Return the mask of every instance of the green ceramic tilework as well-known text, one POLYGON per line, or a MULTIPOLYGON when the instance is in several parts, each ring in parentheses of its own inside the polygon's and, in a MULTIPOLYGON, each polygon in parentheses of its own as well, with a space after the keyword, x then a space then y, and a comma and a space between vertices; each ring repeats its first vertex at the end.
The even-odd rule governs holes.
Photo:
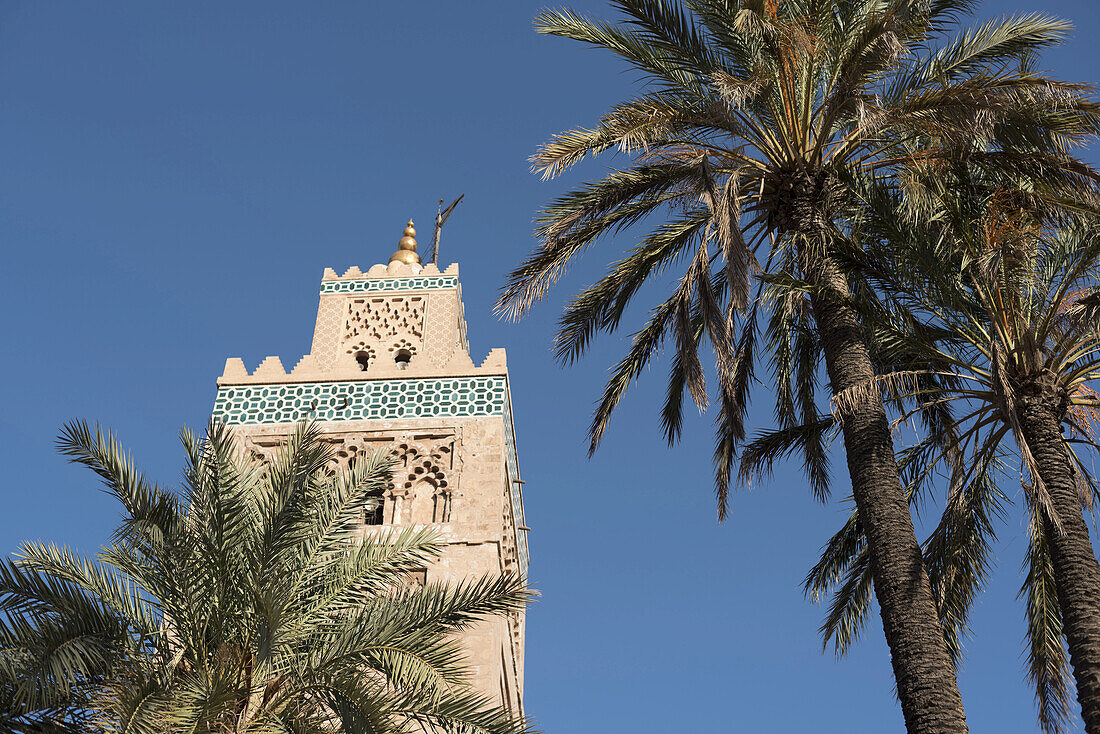
POLYGON ((305 419, 331 421, 505 415, 507 404, 506 377, 482 377, 359 381, 293 384, 230 386, 219 387, 213 414, 231 424, 265 424, 290 423, 305 419))
POLYGON ((361 293, 387 291, 401 291, 424 290, 451 288, 457 287, 458 281, 456 276, 439 275, 433 276, 390 278, 368 278, 349 280, 338 280, 322 281, 320 294, 347 293, 361 293))

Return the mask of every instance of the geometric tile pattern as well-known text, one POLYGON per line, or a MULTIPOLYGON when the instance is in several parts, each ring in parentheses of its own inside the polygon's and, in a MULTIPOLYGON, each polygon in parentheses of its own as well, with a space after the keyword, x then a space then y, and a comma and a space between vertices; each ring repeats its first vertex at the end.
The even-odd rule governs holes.
POLYGON ((502 376, 481 377, 441 378, 234 386, 219 387, 213 411, 214 417, 230 424, 268 424, 293 423, 302 420, 331 421, 467 416, 505 416, 509 409, 506 379, 502 376))
POLYGON ((342 280, 322 281, 320 294, 341 293, 360 293, 384 291, 403 291, 436 289, 457 287, 458 281, 457 276, 433 276, 390 278, 370 278, 351 280, 342 280))

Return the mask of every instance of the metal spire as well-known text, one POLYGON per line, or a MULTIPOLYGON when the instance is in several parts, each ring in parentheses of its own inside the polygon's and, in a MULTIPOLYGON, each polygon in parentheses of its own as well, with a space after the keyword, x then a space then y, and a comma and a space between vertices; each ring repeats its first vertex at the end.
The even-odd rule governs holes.
POLYGON ((459 202, 463 199, 464 195, 460 195, 444 210, 442 207, 444 200, 439 200, 435 222, 435 228, 432 242, 430 255, 428 261, 434 263, 438 264, 438 250, 442 227, 459 202))

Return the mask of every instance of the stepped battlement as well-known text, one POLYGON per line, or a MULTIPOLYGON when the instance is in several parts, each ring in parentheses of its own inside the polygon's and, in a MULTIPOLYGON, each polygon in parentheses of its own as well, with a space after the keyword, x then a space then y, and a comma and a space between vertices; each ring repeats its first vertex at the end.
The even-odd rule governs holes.
MULTIPOLYGON (((290 371, 286 370, 279 356, 268 356, 259 363, 251 372, 240 357, 227 358, 222 374, 217 380, 218 385, 237 385, 337 381, 353 381, 379 379, 410 379, 427 376, 435 376, 441 371, 434 369, 418 369, 419 365, 410 363, 406 368, 370 374, 360 369, 357 364, 346 365, 345 369, 323 370, 312 354, 303 355, 290 371)), ((507 374, 506 351, 502 348, 493 348, 479 364, 475 364, 465 351, 457 350, 443 367, 442 372, 450 376, 483 376, 507 374)))

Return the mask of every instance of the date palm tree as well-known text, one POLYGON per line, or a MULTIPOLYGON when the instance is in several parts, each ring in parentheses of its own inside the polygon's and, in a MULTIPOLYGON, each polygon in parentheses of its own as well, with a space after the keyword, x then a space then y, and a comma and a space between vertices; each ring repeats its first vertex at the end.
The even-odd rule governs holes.
MULTIPOLYGON (((612 150, 631 158, 629 166, 570 192, 543 208, 537 232, 541 246, 511 274, 498 304, 501 314, 517 319, 542 298, 574 259, 595 242, 652 217, 663 218, 606 276, 576 296, 563 312, 556 353, 564 364, 579 358, 599 333, 616 331, 640 287, 683 265, 670 297, 655 306, 610 378, 591 424, 591 450, 595 450, 622 395, 670 337, 673 347, 663 426, 670 443, 680 436, 684 392, 701 408, 709 401, 699 351, 709 341, 717 368, 716 489, 721 520, 752 385, 761 301, 751 303, 753 273, 777 273, 808 295, 809 307, 802 312, 806 364, 821 350, 833 393, 868 382, 875 374, 860 315, 852 306, 852 288, 834 253, 834 241, 843 231, 848 203, 844 181, 862 171, 888 178, 903 160, 908 168, 967 155, 975 166, 1008 167, 1069 181, 1083 172, 1063 155, 1072 142, 1097 130, 1096 110, 1079 88, 1036 74, 1029 63, 1040 50, 1065 36, 1067 24, 1035 15, 993 21, 950 38, 947 33, 975 4, 969 0, 617 0, 624 22, 616 24, 585 18, 567 10, 543 13, 536 29, 611 51, 641 73, 646 84, 639 96, 612 107, 595 126, 559 134, 538 150, 533 162, 546 178, 557 176, 589 156, 612 150)), ((963 732, 965 716, 899 475, 884 407, 868 401, 845 418, 843 435, 855 498, 868 540, 870 566, 905 722, 910 732, 963 732)), ((811 392, 780 396, 779 419, 786 426, 815 411, 811 392)), ((807 441, 806 466, 818 491, 826 455, 820 445, 807 441)))
POLYGON ((0 728, 7 731, 165 732, 378 733, 421 729, 516 734, 530 730, 527 722, 494 704, 470 687, 464 653, 455 635, 490 616, 516 613, 529 599, 523 581, 513 576, 487 577, 450 585, 413 583, 410 574, 438 558, 442 547, 429 529, 414 529, 361 537, 363 516, 390 480, 388 460, 378 455, 334 475, 328 467, 334 455, 314 425, 299 425, 279 456, 263 466, 242 455, 224 425, 212 424, 204 440, 182 433, 187 459, 182 494, 168 492, 145 480, 111 436, 72 422, 58 439, 62 453, 93 470, 122 505, 123 519, 111 543, 92 560, 51 544, 30 543, 0 568, 0 704, 0 728))
MULTIPOLYGON (((1100 570, 1084 514, 1100 496, 1100 492, 1080 449, 1098 448, 1100 359, 1100 228, 1094 219, 1072 217, 1051 208, 1031 190, 982 187, 964 179, 947 186, 941 178, 927 185, 939 209, 927 222, 905 217, 906 202, 899 196, 871 196, 872 222, 863 235, 880 237, 884 245, 860 265, 892 300, 876 333, 880 353, 901 371, 878 376, 875 386, 899 404, 916 400, 916 407, 900 415, 899 426, 921 413, 927 430, 922 440, 902 453, 901 463, 913 503, 928 493, 937 474, 947 476, 947 497, 941 520, 924 546, 926 564, 953 655, 957 655, 972 599, 981 588, 992 560, 993 521, 1004 515, 1007 498, 997 485, 1019 480, 1021 464, 1029 541, 1022 592, 1026 602, 1029 675, 1036 690, 1040 724, 1047 733, 1060 732, 1069 718, 1070 669, 1088 733, 1100 732, 1100 570)), ((807 581, 807 591, 817 599, 833 592, 832 606, 822 632, 843 653, 861 629, 871 592, 859 515, 855 513, 831 541, 807 581)), ((864 386, 836 396, 834 403, 839 413, 864 386)))

